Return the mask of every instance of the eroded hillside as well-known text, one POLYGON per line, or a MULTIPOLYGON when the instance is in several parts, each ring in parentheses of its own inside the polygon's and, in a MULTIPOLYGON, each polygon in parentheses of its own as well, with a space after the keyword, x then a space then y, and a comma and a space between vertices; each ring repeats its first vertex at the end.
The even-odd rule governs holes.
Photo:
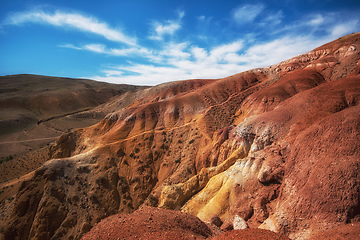
MULTIPOLYGON (((0 161, 3 162, 12 158, 19 158, 15 161, 11 161, 1 165, 0 172, 0 182, 2 182, 32 171, 41 166, 44 161, 39 161, 39 164, 33 162, 28 164, 29 160, 34 159, 36 154, 39 158, 47 158, 47 154, 42 154, 43 150, 37 153, 33 151, 46 146, 57 139, 61 134, 71 129, 90 126, 98 122, 108 113, 113 111, 110 105, 117 99, 130 95, 130 99, 136 99, 135 91, 140 92, 147 87, 124 85, 120 85, 98 82, 90 80, 40 76, 39 75, 19 74, 21 75, 1 76, 0 78, 0 161), (13 168, 17 168, 18 172, 14 173, 13 168), (30 152, 27 156, 23 156, 30 152)), ((121 101, 122 106, 126 106, 127 102, 121 101)))
POLYGON ((360 32, 342 38, 309 52, 272 66, 252 70, 221 79, 181 81, 149 88, 146 93, 126 107, 107 115, 101 122, 93 126, 72 131, 61 136, 50 150, 52 160, 48 161, 21 184, 5 234, 5 239, 79 239, 102 219, 117 213, 131 213, 145 205, 182 211, 196 216, 206 223, 216 215, 224 222, 239 216, 252 228, 262 228, 281 233, 293 239, 306 239, 324 230, 359 221, 360 165, 360 32))

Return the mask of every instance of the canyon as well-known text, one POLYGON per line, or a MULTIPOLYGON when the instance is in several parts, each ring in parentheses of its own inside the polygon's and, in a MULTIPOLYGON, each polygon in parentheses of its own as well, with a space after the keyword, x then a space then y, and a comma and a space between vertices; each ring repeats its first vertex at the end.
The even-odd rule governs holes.
MULTIPOLYGON (((151 87, 126 87, 115 91, 109 85, 101 101, 62 111, 55 110, 49 114, 44 114, 31 122, 40 123, 58 121, 83 121, 87 124, 64 131, 56 141, 43 148, 24 155, 21 161, 29 163, 29 168, 16 175, 12 174, 0 184, 3 214, 7 216, 1 236, 5 239, 113 239, 117 237, 142 237, 146 239, 191 238, 237 239, 246 239, 246 234, 264 236, 270 239, 323 239, 332 236, 347 239, 356 239, 360 231, 360 97, 360 33, 353 33, 303 54, 269 67, 253 69, 220 79, 196 79, 170 82, 151 87), (113 229, 137 229, 141 234, 119 235, 107 238, 106 234, 114 233, 113 229), (243 232, 231 229, 250 228, 243 232), (244 226, 237 227, 235 219, 244 226), (34 164, 41 158, 41 164, 34 164)), ((62 94, 58 102, 68 100, 67 106, 81 101, 62 94)), ((1 165, 11 170, 18 159, 14 159, 1 165)), ((93 90, 83 99, 94 99, 94 91, 100 93, 106 90, 93 90)))

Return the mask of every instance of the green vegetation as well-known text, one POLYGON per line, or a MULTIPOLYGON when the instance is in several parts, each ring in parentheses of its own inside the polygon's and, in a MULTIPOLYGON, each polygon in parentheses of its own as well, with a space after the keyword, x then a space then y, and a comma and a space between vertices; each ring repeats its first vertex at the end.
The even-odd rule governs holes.
POLYGON ((5 157, 5 159, 1 159, 0 162, 0 164, 4 162, 7 162, 13 159, 13 156, 9 155, 10 156, 5 157))

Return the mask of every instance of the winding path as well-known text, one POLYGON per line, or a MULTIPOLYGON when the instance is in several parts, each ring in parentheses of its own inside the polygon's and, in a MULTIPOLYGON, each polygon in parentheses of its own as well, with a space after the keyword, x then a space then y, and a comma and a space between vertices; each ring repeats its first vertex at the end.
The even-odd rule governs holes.
POLYGON ((36 139, 20 140, 14 141, 0 142, 0 145, 5 144, 10 144, 14 143, 27 142, 38 141, 45 140, 56 139, 60 137, 61 136, 56 136, 56 137, 40 138, 36 139))

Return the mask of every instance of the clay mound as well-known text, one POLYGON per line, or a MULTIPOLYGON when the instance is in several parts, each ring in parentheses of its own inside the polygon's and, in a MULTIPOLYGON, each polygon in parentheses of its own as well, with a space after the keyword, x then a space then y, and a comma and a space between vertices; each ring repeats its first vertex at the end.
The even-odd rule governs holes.
POLYGON ((149 207, 140 209, 131 214, 118 214, 104 219, 80 239, 84 240, 111 239, 206 239, 213 235, 212 231, 208 226, 192 215, 175 211, 149 207))
POLYGON ((261 239, 266 240, 289 240, 289 238, 271 231, 262 229, 246 229, 242 230, 233 230, 212 238, 210 239, 215 240, 257 240, 261 239))

